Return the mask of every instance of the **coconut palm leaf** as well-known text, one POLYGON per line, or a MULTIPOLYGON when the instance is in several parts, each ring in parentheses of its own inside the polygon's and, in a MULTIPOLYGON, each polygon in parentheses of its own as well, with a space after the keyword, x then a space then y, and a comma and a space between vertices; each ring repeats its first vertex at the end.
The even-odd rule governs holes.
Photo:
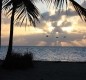
POLYGON ((27 17, 29 19, 30 23, 34 25, 35 27, 35 22, 36 20, 39 21, 38 19, 39 13, 36 7, 37 6, 33 6, 35 5, 29 0, 23 0, 23 2, 19 7, 18 5, 17 11, 17 15, 18 15, 16 19, 17 20, 21 21, 20 20, 22 19, 18 17, 25 16, 22 20, 26 19, 27 22, 27 17), (22 5, 22 6, 21 7, 21 5, 22 5))
POLYGON ((8 2, 4 1, 4 6, 3 7, 6 11, 7 9, 7 14, 9 15, 12 11, 13 9, 13 5, 12 7, 13 3, 14 2, 16 9, 15 13, 16 17, 15 16, 15 21, 21 21, 21 23, 26 20, 26 22, 28 18, 30 22, 31 25, 32 23, 35 27, 35 21, 39 21, 38 16, 39 16, 39 12, 35 5, 34 6, 34 2, 30 0, 9 0, 8 2))
POLYGON ((85 22, 86 20, 86 9, 81 6, 76 2, 74 0, 70 0, 70 1, 78 14, 85 22))
POLYGON ((75 9, 79 16, 85 21, 86 21, 86 9, 84 8, 80 5, 74 0, 40 0, 43 1, 44 1, 49 4, 53 3, 55 6, 57 8, 61 10, 65 7, 63 7, 66 3, 66 10, 68 6, 68 1, 70 2, 75 9))

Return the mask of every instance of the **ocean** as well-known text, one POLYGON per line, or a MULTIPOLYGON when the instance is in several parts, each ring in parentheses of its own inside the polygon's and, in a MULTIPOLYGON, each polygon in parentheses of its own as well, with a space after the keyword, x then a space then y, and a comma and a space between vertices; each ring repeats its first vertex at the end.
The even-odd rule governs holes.
MULTIPOLYGON (((29 52, 29 51, 33 53, 33 56, 34 60, 49 61, 74 61, 72 62, 78 61, 82 61, 80 62, 86 61, 86 47, 64 47, 50 46, 14 46, 13 49, 14 52, 19 52, 23 54, 25 52, 29 52)), ((0 59, 3 59, 1 60, 5 59, 5 58, 7 51, 7 46, 2 46, 0 50, 0 59)))

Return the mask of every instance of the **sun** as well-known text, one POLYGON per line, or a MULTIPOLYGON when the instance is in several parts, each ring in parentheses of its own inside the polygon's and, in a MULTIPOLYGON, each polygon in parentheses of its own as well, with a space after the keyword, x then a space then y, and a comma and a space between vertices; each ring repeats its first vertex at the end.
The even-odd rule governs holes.
POLYGON ((73 27, 68 27, 70 26, 66 27, 62 27, 62 30, 67 32, 70 33, 73 31, 73 27))
POLYGON ((54 28, 49 20, 46 24, 47 26, 46 27, 49 32, 53 32, 52 31, 54 28))

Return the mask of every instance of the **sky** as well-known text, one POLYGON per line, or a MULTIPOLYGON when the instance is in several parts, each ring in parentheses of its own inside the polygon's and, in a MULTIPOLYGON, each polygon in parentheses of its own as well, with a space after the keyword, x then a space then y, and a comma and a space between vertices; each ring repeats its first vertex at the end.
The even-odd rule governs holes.
MULTIPOLYGON (((42 16, 41 18, 40 16, 40 23, 37 23, 35 29, 33 26, 23 27, 25 26, 20 27, 16 25, 15 25, 14 29, 14 33, 13 44, 15 46, 86 46, 86 23, 80 19, 80 18, 75 11, 73 7, 72 8, 70 4, 69 3, 69 7, 66 14, 65 10, 63 10, 60 14, 57 9, 56 11, 55 9, 52 4, 51 6, 46 6, 45 2, 44 4, 40 2, 35 4, 37 5, 37 6, 42 16), (49 35, 48 36, 48 37, 45 36, 49 35)), ((2 16, 2 27, 3 25, 2 30, 2 45, 8 45, 9 38, 9 34, 10 18, 6 17, 3 13, 2 16)), ((81 1, 81 2, 78 0, 75 1, 79 1, 79 4, 80 2, 82 6, 86 8, 86 2, 81 1)))

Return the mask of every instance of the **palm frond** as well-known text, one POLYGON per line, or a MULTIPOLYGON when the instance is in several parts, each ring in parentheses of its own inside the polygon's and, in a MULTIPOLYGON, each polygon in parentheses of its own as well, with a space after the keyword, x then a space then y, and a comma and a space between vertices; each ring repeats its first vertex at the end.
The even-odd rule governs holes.
POLYGON ((78 14, 81 18, 83 20, 86 22, 86 9, 79 5, 76 1, 72 0, 69 0, 72 4, 78 14))
POLYGON ((5 2, 7 3, 3 2, 5 3, 3 7, 4 8, 7 10, 7 14, 11 13, 13 9, 13 8, 12 4, 13 6, 13 2, 16 8, 15 15, 16 15, 15 18, 15 23, 17 21, 21 21, 21 25, 25 20, 27 24, 27 19, 29 19, 30 25, 31 23, 34 27, 35 25, 35 21, 39 21, 38 16, 39 16, 39 12, 35 5, 34 4, 33 0, 32 1, 30 0, 9 0, 9 2, 5 2))
POLYGON ((59 10, 63 9, 64 4, 66 4, 67 7, 68 1, 69 0, 42 0, 40 1, 45 2, 49 4, 50 5, 53 3, 55 7, 61 9, 59 10))
POLYGON ((75 9, 78 14, 81 18, 82 19, 85 21, 86 21, 86 9, 84 8, 80 5, 74 0, 42 0, 40 1, 45 1, 45 2, 50 4, 53 3, 55 7, 61 10, 65 7, 63 7, 66 3, 66 10, 68 6, 68 1, 71 2, 72 5, 75 9))

